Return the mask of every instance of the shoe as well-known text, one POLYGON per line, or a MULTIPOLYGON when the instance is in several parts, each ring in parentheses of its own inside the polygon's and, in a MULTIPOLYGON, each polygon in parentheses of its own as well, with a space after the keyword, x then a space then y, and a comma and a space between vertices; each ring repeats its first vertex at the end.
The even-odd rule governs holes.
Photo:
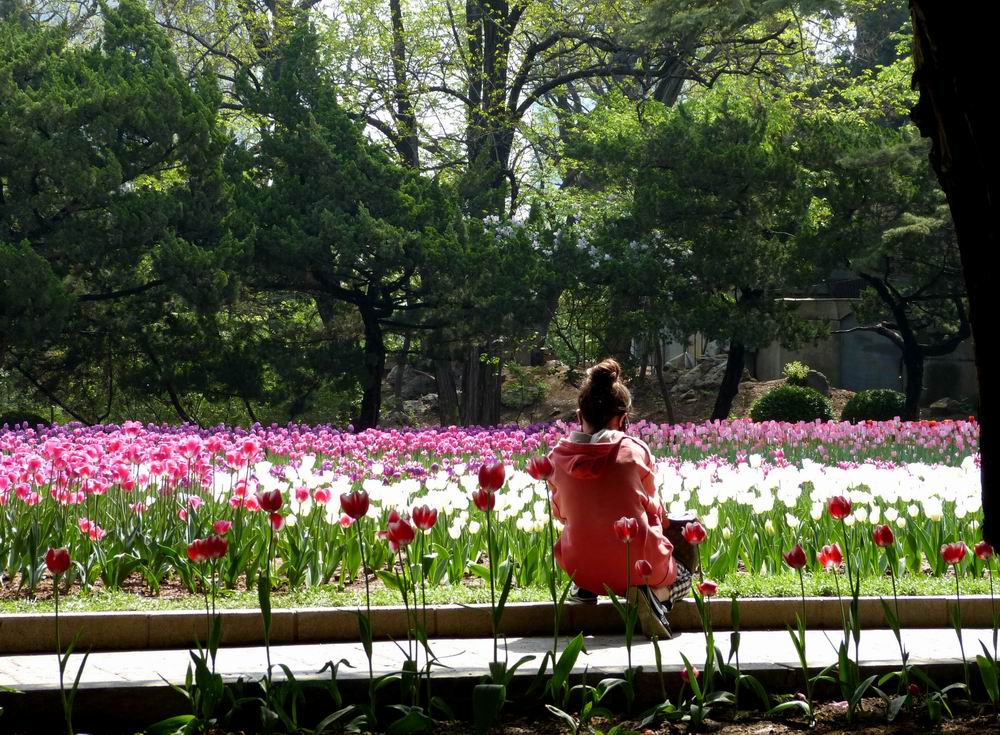
POLYGON ((599 602, 597 594, 589 590, 583 589, 573 583, 569 592, 568 601, 575 604, 595 605, 599 602))
POLYGON ((647 585, 630 588, 628 597, 630 604, 636 604, 639 623, 643 634, 648 638, 656 638, 660 640, 670 640, 673 635, 663 607, 658 599, 647 585))

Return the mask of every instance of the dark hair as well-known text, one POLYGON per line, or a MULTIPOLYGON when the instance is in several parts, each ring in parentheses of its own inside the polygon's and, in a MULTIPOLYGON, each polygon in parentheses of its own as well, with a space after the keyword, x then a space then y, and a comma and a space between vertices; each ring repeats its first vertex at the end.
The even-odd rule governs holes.
POLYGON ((607 358, 588 370, 578 396, 578 405, 583 419, 600 431, 614 418, 627 413, 631 406, 631 396, 629 390, 620 379, 621 368, 618 362, 611 358, 607 358))

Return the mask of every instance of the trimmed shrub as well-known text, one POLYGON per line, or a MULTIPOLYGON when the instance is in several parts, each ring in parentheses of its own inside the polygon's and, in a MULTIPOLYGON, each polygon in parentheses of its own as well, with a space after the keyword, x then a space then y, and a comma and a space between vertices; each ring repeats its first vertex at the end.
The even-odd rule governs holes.
POLYGON ((811 369, 806 365, 798 361, 793 361, 785 365, 783 369, 783 373, 786 379, 786 384, 795 386, 808 387, 807 380, 811 369))
POLYGON ((849 399, 841 414, 841 420, 853 423, 866 420, 887 421, 902 416, 905 404, 905 397, 903 393, 889 389, 869 389, 857 393, 849 399))
POLYGON ((821 420, 826 421, 834 421, 834 411, 830 400, 814 389, 800 386, 786 384, 772 389, 754 402, 750 409, 750 417, 754 422, 771 421, 781 421, 792 422, 821 420))

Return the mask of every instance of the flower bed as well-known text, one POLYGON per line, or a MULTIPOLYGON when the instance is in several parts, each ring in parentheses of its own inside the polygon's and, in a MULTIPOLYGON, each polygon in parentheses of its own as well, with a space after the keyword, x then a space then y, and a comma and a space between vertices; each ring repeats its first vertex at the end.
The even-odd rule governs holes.
MULTIPOLYGON (((230 588, 254 577, 268 541, 270 513, 259 507, 263 492, 281 490, 281 531, 275 538, 278 567, 274 583, 294 588, 355 580, 361 565, 359 544, 338 499, 355 488, 368 491, 374 514, 384 521, 389 512, 426 504, 440 514, 425 543, 433 561, 427 579, 433 584, 457 584, 470 574, 485 577, 486 531, 472 501, 481 463, 498 459, 507 465, 506 482, 495 498, 496 553, 516 561, 516 586, 548 586, 543 545, 536 542, 546 523, 547 490, 523 471, 528 458, 546 452, 569 428, 561 424, 485 429, 441 429, 353 432, 324 427, 283 427, 199 430, 188 427, 146 427, 130 422, 122 426, 60 427, 0 432, 0 550, 6 581, 16 578, 23 593, 31 595, 42 580, 46 548, 68 546, 74 561, 65 582, 114 590, 139 574, 153 593, 169 579, 195 589, 196 580, 185 551, 191 541, 222 530, 233 542, 219 573, 230 588)), ((846 524, 869 527, 888 522, 901 542, 900 573, 942 575, 947 569, 937 550, 944 542, 976 543, 981 508, 978 463, 978 425, 974 422, 758 424, 740 420, 671 426, 640 422, 633 431, 649 443, 657 460, 656 480, 664 505, 673 512, 696 510, 711 533, 702 553, 707 573, 721 581, 740 570, 761 574, 783 573, 780 550, 800 541, 807 550, 807 568, 821 572, 815 553, 832 538, 833 526, 822 510, 829 497, 845 494, 854 505, 846 524)), ((885 576, 885 560, 868 544, 858 559, 865 577, 885 576)), ((372 526, 370 568, 390 566, 393 557, 372 526)), ((959 572, 981 578, 983 565, 972 555, 958 567, 959 572)))

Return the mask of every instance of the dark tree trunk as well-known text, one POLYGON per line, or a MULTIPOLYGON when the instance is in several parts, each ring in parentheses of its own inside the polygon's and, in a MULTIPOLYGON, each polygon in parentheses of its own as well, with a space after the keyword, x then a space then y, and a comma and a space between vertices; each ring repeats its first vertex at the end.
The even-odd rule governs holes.
POLYGON ((411 335, 407 333, 404 337, 404 341, 402 349, 397 358, 395 365, 396 370, 392 385, 393 393, 398 402, 402 400, 402 392, 405 375, 405 370, 408 363, 408 357, 411 344, 411 335))
POLYGON ((677 423, 669 388, 666 383, 664 373, 664 365, 662 340, 656 337, 653 345, 654 363, 654 369, 661 394, 667 414, 669 424, 677 423))
POLYGON ((438 410, 439 420, 442 426, 458 425, 460 421, 459 399, 451 360, 442 358, 434 358, 434 364, 438 395, 438 410))
POLYGON ((359 431, 377 427, 380 413, 382 384, 385 370, 386 352, 382 327, 377 315, 370 309, 362 308, 360 312, 364 327, 365 342, 364 347, 364 368, 362 401, 359 412, 354 422, 355 429, 359 431))
POLYGON ((919 420, 920 402, 923 392, 924 356, 920 346, 911 340, 904 340, 902 355, 905 377, 905 395, 904 416, 899 417, 905 420, 914 421, 919 420))
POLYGON ((468 348, 463 373, 463 390, 461 404, 461 420, 465 426, 489 426, 498 424, 500 420, 500 393, 502 381, 502 362, 489 345, 475 345, 468 348))
POLYGON ((736 340, 732 340, 729 347, 725 374, 717 398, 711 420, 724 420, 728 418, 732 407, 733 400, 738 393, 740 381, 744 369, 746 354, 746 348, 742 343, 736 340))
POLYGON ((914 34, 915 82, 921 97, 912 114, 923 135, 932 139, 931 160, 949 203, 957 235, 968 296, 980 395, 980 441, 984 519, 983 535, 993 546, 1000 546, 1000 500, 996 477, 1000 466, 1000 447, 997 443, 997 384, 986 361, 986 351, 993 340, 990 307, 993 269, 988 262, 997 253, 1000 192, 1000 179, 997 175, 998 139, 991 95, 983 93, 995 63, 994 39, 997 15, 996 7, 962 7, 925 0, 910 0, 914 34))

